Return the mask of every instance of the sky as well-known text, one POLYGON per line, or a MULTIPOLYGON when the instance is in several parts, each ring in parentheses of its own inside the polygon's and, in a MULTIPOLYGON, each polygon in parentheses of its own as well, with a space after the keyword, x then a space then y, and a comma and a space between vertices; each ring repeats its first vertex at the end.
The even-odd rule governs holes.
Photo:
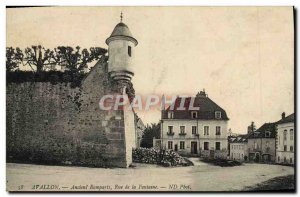
MULTIPOLYGON (((121 10, 124 16, 123 20, 139 43, 135 49, 133 82, 136 93, 144 96, 152 94, 161 95, 184 95, 193 96, 204 88, 208 96, 226 111, 229 118, 229 128, 236 133, 247 133, 247 126, 254 120, 257 128, 266 122, 273 122, 279 120, 283 111, 288 115, 294 112, 294 48, 293 7, 287 7, 46 7, 44 8, 28 8, 6 9, 7 15, 7 35, 6 46, 19 47, 23 49, 28 46, 40 44, 49 48, 60 46, 102 47, 107 48, 105 40, 111 33, 116 24, 120 21, 120 14, 121 10)), ((157 123, 160 118, 160 109, 145 112, 137 111, 144 123, 157 123)))

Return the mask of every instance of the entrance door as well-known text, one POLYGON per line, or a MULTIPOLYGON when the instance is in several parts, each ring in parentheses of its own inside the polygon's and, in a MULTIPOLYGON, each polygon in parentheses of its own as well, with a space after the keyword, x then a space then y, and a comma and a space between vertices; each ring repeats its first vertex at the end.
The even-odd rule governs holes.
POLYGON ((197 142, 191 142, 191 154, 197 154, 197 142))
POLYGON ((260 162, 260 157, 259 153, 255 153, 255 162, 258 162, 256 163, 260 162))
POLYGON ((175 151, 178 151, 178 146, 179 145, 175 144, 175 149, 174 147, 175 151))

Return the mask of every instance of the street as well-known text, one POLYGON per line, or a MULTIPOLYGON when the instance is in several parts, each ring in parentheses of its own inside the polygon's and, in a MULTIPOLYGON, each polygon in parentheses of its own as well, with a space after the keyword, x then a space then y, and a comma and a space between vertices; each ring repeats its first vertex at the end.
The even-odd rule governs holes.
POLYGON ((110 169, 100 168, 73 167, 61 166, 51 166, 24 164, 7 163, 7 190, 12 191, 106 191, 162 191, 239 191, 245 188, 268 180, 275 177, 294 174, 294 168, 286 166, 262 164, 245 164, 241 166, 229 167, 224 167, 214 166, 192 159, 195 166, 185 167, 175 167, 167 168, 154 165, 140 164, 133 164, 137 167, 127 169, 117 168, 110 169))

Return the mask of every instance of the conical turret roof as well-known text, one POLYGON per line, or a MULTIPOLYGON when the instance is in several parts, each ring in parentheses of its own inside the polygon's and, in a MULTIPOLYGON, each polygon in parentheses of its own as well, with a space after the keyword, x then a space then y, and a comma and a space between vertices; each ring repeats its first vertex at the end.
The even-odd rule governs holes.
POLYGON ((119 39, 123 40, 127 40, 131 41, 136 45, 138 44, 137 40, 133 37, 128 27, 125 23, 121 22, 115 26, 115 27, 109 38, 106 39, 106 44, 109 44, 110 41, 115 40, 119 40, 119 39))

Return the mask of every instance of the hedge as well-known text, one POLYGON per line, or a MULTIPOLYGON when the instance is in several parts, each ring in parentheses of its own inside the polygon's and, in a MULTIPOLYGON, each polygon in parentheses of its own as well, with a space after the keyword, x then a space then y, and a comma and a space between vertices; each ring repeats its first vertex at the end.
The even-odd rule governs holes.
POLYGON ((137 149, 133 149, 133 162, 140 163, 144 163, 162 165, 167 167, 172 166, 189 166, 194 164, 185 158, 181 157, 179 154, 172 150, 160 150, 152 148, 135 148, 137 149))
POLYGON ((53 84, 62 83, 70 83, 74 87, 78 87, 80 84, 82 80, 86 75, 86 73, 74 73, 67 71, 63 72, 59 71, 43 71, 39 73, 34 72, 30 71, 16 71, 12 72, 6 72, 6 77, 7 83, 15 83, 36 82, 49 82, 53 84))

